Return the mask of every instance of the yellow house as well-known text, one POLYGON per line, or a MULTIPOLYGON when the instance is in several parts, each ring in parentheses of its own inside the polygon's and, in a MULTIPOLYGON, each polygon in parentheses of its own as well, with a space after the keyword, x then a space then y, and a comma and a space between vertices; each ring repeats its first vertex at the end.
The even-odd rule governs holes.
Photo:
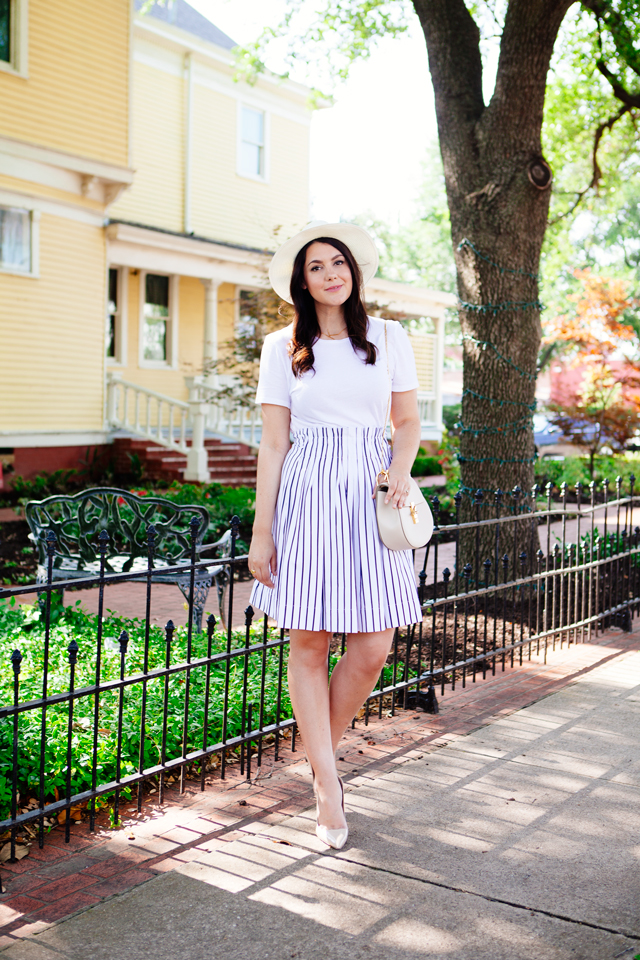
POLYGON ((216 359, 219 344, 233 337, 239 287, 260 284, 266 251, 274 248, 277 227, 287 234, 302 227, 309 220, 308 153, 310 115, 306 87, 264 76, 253 86, 235 81, 234 42, 182 0, 152 8, 145 16, 135 15, 133 26, 133 71, 131 116, 133 163, 137 173, 132 188, 110 207, 107 239, 113 310, 110 326, 108 366, 126 379, 176 398, 187 399, 186 373, 199 373, 204 361, 216 359))
MULTIPOLYGON (((4 0, 0 7, 0 454, 22 475, 78 464, 88 448, 139 437, 158 445, 185 479, 209 480, 213 437, 239 440, 254 448, 259 436, 260 412, 255 407, 235 404, 218 392, 230 380, 210 372, 242 319, 243 292, 264 286, 270 250, 309 221, 309 109, 307 88, 263 74, 253 86, 235 80, 234 42, 183 0, 170 0, 141 14, 142 0, 117 0, 96 4, 80 0, 4 0)), ((441 426, 440 377, 446 296, 376 279, 366 292, 372 302, 434 319, 434 334, 415 342, 421 372, 423 439, 438 439, 441 426)))
POLYGON ((133 180, 130 152, 129 97, 131 45, 129 0, 109 0, 109 18, 104 17, 104 5, 75 0, 6 0, 0 6, 0 446, 21 473, 30 473, 41 464, 43 450, 54 449, 53 464, 76 461, 88 445, 104 439, 104 306, 106 294, 106 241, 104 224, 107 208, 133 180))

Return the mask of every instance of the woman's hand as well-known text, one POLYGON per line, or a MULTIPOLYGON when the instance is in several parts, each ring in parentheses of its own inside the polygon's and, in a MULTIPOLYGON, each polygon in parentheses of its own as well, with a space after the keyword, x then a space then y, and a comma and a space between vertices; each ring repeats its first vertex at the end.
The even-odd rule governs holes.
POLYGON ((394 509, 407 505, 411 478, 410 473, 420 442, 420 422, 417 401, 417 390, 392 393, 391 418, 394 430, 393 439, 393 457, 388 470, 389 484, 384 503, 392 502, 394 509))
POLYGON ((388 470, 389 483, 387 493, 385 497, 385 504, 392 502, 394 508, 399 508, 405 506, 408 502, 407 498, 410 487, 410 472, 396 468, 394 468, 393 461, 388 470))
POLYGON ((277 555, 272 534, 253 534, 251 544, 248 563, 250 573, 261 583, 271 589, 274 585, 271 578, 277 574, 277 555))

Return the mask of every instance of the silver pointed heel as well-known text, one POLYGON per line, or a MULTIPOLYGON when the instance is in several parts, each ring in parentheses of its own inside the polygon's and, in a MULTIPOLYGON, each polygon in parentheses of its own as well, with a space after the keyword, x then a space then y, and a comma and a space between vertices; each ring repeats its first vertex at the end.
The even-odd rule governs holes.
MULTIPOLYGON (((331 848, 339 850, 344 846, 348 837, 348 827, 335 829, 331 829, 321 824, 316 820, 316 835, 321 841, 331 848)), ((344 789, 342 781, 339 777, 342 795, 342 809, 344 814, 344 789)))

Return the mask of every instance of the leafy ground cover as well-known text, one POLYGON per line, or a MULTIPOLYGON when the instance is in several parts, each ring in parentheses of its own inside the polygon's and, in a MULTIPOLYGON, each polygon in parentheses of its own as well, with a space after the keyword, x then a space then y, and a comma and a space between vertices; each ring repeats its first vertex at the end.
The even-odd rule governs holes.
MULTIPOLYGON (((171 676, 168 682, 166 730, 164 725, 165 685, 164 677, 146 683, 146 719, 143 746, 143 768, 149 768, 161 762, 164 736, 166 760, 202 748, 207 712, 206 741, 209 745, 222 741, 226 668, 225 662, 211 666, 208 704, 206 700, 206 667, 191 669, 188 695, 189 711, 186 740, 183 750, 183 726, 187 688, 185 671, 171 676)), ((247 650, 245 629, 232 635, 232 649, 242 651, 230 661, 226 730, 228 739, 240 734, 243 728, 243 704, 253 704, 253 722, 257 727, 261 708, 264 726, 292 715, 286 680, 288 646, 264 652, 247 650)), ((45 633, 44 618, 39 606, 18 606, 14 600, 0 600, 0 706, 14 703, 12 652, 18 648, 22 655, 18 701, 23 702, 42 697, 45 633)), ((68 691, 70 677, 69 648, 74 642, 78 646, 75 673, 75 690, 95 683, 98 618, 76 606, 64 607, 56 600, 52 605, 48 673, 48 694, 68 691)), ((124 660, 126 677, 143 672, 146 622, 110 614, 103 622, 101 681, 119 679, 121 666, 121 650, 118 639, 125 630, 129 640, 124 660)), ((74 700, 72 724, 71 795, 92 787, 95 720, 95 696, 87 695, 74 700)), ((48 706, 44 762, 47 803, 66 794, 69 703, 48 706)), ((18 755, 18 781, 21 807, 38 795, 42 712, 38 708, 19 714, 18 755)), ((98 785, 116 780, 120 693, 113 691, 100 694, 98 712, 96 766, 98 785)), ((139 682, 123 688, 121 775, 137 771, 140 755, 143 685, 139 682)), ((11 801, 13 718, 0 718, 0 819, 9 815, 11 801)), ((166 633, 159 626, 149 627, 148 661, 150 670, 165 665, 167 654, 166 633)), ((188 639, 186 627, 177 627, 170 644, 169 663, 186 663, 188 639)), ((192 635, 191 659, 207 656, 208 637, 205 633, 192 635)), ((212 641, 212 654, 226 650, 227 636, 216 632, 212 641)), ((251 627, 249 646, 262 641, 263 631, 261 621, 251 627)), ((394 668, 390 665, 384 669, 384 685, 392 683, 394 668)), ((339 659, 339 643, 329 657, 331 669, 339 659)), ((277 639, 280 631, 271 628, 268 639, 277 639)), ((395 666, 395 676, 402 676, 403 662, 395 666)))
MULTIPOLYGON (((577 483, 582 483, 585 489, 585 495, 588 496, 591 479, 589 471, 589 457, 567 457, 562 460, 541 459, 535 465, 536 482, 543 488, 549 482, 559 491, 564 482, 573 493, 577 483)), ((596 484, 596 490, 601 489, 603 480, 609 480, 609 498, 615 496, 615 482, 617 475, 622 478, 623 483, 622 487, 623 495, 627 495, 631 475, 636 476, 635 490, 640 489, 640 454, 632 453, 624 456, 599 456, 595 458, 593 479, 596 484)))
MULTIPOLYGON (((22 653, 19 698, 22 703, 42 696, 45 626, 40 608, 19 606, 12 601, 0 600, 0 705, 13 703, 13 672, 10 657, 16 648, 22 653)), ((85 613, 79 606, 69 607, 53 604, 48 663, 48 694, 69 691, 69 646, 74 641, 78 646, 75 689, 95 683, 98 617, 85 613)), ((129 638, 125 659, 126 677, 143 671, 145 643, 145 621, 110 615, 103 623, 101 680, 119 679, 121 663, 119 637, 124 630, 129 638)), ((263 657, 261 652, 238 656, 230 661, 226 736, 233 737, 242 730, 243 686, 247 686, 246 703, 261 704, 263 657)), ((83 696, 73 703, 71 790, 72 794, 91 787, 94 733, 94 696, 83 696)), ((48 707, 45 756, 46 793, 48 802, 65 793, 67 776, 67 743, 68 703, 48 707)), ((40 765, 41 710, 20 713, 18 775, 21 798, 37 795, 40 765)), ((97 781, 104 784, 116 778, 119 692, 102 693, 98 704, 97 781)), ((135 771, 139 765, 143 686, 135 683, 123 689, 122 775, 135 771)), ((160 762, 164 729, 165 679, 158 679, 147 682, 143 766, 147 768, 160 762)), ((167 695, 166 758, 182 756, 184 710, 187 685, 184 671, 169 678, 167 695)), ((189 689, 189 714, 185 753, 202 747, 205 716, 206 669, 202 667, 191 670, 189 689)), ((211 666, 206 736, 208 745, 221 741, 226 663, 211 666)), ((9 813, 12 760, 13 719, 0 719, 0 817, 9 813)), ((264 699, 262 703, 264 725, 276 722, 280 651, 268 651, 264 659, 264 699)), ((155 625, 149 628, 148 668, 163 667, 168 653, 164 630, 155 625)), ((187 661, 187 628, 176 628, 168 654, 172 665, 187 661)), ((284 680, 281 686, 280 717, 292 715, 286 685, 286 646, 283 651, 284 680)), ((207 655, 207 634, 194 634, 192 641, 192 660, 207 655)), ((215 632, 211 652, 222 652, 226 647, 226 636, 215 632)), ((245 647, 245 631, 237 631, 232 638, 232 648, 245 647)), ((251 644, 262 639, 261 624, 251 628, 251 644)))
POLYGON ((229 527, 231 517, 238 516, 240 522, 239 535, 244 544, 239 544, 239 549, 250 542, 255 510, 255 489, 247 487, 225 487, 216 483, 205 485, 182 483, 175 481, 166 489, 140 488, 133 488, 132 492, 140 496, 158 496, 179 504, 204 506, 210 515, 210 525, 206 542, 212 542, 220 538, 229 527))

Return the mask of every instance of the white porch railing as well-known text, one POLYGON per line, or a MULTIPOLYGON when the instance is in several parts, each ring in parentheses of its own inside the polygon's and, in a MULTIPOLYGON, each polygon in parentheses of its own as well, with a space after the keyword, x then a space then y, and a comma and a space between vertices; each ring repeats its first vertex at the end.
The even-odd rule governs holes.
POLYGON ((226 439, 245 444, 257 450, 260 440, 262 425, 262 414, 260 405, 255 403, 253 397, 234 395, 233 390, 242 390, 237 378, 227 377, 228 388, 207 386, 200 377, 186 377, 185 381, 187 385, 191 402, 203 402, 206 406, 206 428, 213 433, 226 439))
POLYGON ((204 444, 206 413, 205 404, 197 401, 184 402, 120 378, 110 371, 107 375, 107 421, 110 428, 123 429, 137 436, 184 455, 188 458, 184 476, 186 481, 209 482, 208 455, 204 444), (186 438, 190 432, 190 444, 186 438))
MULTIPOLYGON (((109 427, 126 430, 134 435, 187 456, 186 480, 204 482, 209 481, 208 454, 204 443, 206 430, 228 440, 242 443, 254 449, 258 449, 262 426, 261 407, 250 398, 240 398, 233 395, 233 383, 230 388, 208 386, 198 377, 186 378, 190 398, 188 402, 179 400, 121 378, 111 371, 107 376, 107 419, 109 427)), ((422 439, 441 439, 441 424, 437 421, 438 399, 431 393, 420 391, 418 397, 422 439)))
POLYGON ((189 404, 175 399, 142 386, 122 379, 110 373, 107 376, 107 419, 111 427, 120 428, 165 447, 186 454, 187 450, 186 434, 189 426, 189 404))
POLYGON ((421 427, 421 439, 441 441, 442 435, 441 408, 438 402, 438 398, 430 393, 418 391, 418 408, 421 427))

